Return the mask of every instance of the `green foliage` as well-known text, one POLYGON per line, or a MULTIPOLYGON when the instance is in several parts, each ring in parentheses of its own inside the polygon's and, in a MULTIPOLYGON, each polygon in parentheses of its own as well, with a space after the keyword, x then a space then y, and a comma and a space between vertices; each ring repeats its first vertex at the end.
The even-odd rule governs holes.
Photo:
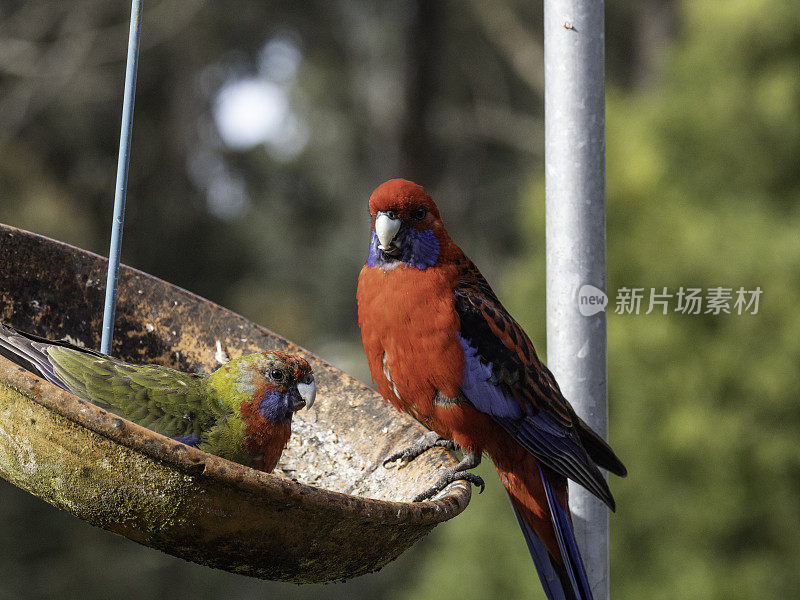
POLYGON ((785 598, 799 588, 800 528, 793 511, 800 488, 800 446, 796 443, 800 414, 797 366, 800 362, 800 314, 796 308, 800 287, 800 222, 797 156, 799 147, 800 8, 778 2, 684 3, 685 32, 674 46, 668 71, 659 87, 631 97, 611 92, 608 107, 608 220, 609 292, 621 287, 726 287, 764 290, 758 315, 609 315, 609 374, 613 441, 628 464, 631 478, 616 485, 620 514, 613 519, 612 587, 618 598, 785 598))

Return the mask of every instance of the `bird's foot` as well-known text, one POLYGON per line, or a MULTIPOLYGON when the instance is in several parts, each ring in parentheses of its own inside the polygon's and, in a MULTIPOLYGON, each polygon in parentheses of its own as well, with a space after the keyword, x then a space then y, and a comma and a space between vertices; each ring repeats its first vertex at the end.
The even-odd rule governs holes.
POLYGON ((479 465, 481 452, 470 451, 464 453, 464 458, 456 465, 447 469, 439 479, 434 486, 416 496, 412 501, 415 502, 421 502, 433 497, 441 491, 452 482, 461 480, 466 481, 480 488, 479 493, 484 492, 485 484, 481 477, 473 473, 467 471, 479 465))
POLYGON ((391 463, 399 460, 403 463, 407 463, 416 458, 424 452, 432 448, 439 447, 443 447, 452 450, 456 450, 456 445, 454 441, 440 437, 435 431, 429 431, 421 436, 419 439, 406 448, 392 454, 384 460, 383 466, 386 467, 391 463))
POLYGON ((472 473, 465 471, 453 471, 449 468, 442 477, 437 482, 434 486, 414 497, 413 502, 421 502, 433 497, 445 488, 446 486, 455 481, 462 480, 467 481, 472 484, 479 487, 479 493, 484 492, 485 484, 481 477, 472 473))

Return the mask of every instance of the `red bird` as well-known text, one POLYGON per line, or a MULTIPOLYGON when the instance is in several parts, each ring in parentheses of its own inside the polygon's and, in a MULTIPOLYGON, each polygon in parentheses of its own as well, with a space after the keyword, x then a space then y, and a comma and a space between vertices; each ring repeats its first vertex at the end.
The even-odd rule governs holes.
POLYGON ((464 460, 445 472, 433 488, 415 498, 415 502, 433 496, 454 480, 465 480, 484 487, 481 478, 467 470, 478 466, 483 452, 490 456, 509 495, 546 594, 550 600, 589 600, 592 596, 574 536, 567 500, 567 477, 584 486, 614 510, 614 500, 598 466, 623 477, 627 471, 608 444, 580 419, 562 394, 551 372, 539 359, 528 336, 504 308, 483 276, 447 234, 435 204, 420 185, 397 178, 378 186, 368 202, 373 224, 368 260, 359 274, 357 295, 359 324, 372 378, 385 399, 432 430, 411 447, 388 458, 410 460, 434 446, 460 447, 464 460))

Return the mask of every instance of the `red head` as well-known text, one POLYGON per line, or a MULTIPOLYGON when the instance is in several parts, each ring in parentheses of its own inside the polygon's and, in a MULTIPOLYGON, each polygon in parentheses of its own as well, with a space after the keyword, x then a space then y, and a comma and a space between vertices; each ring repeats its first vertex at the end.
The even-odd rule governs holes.
POLYGON ((441 220, 437 206, 421 186, 403 179, 392 179, 382 184, 372 193, 369 203, 370 212, 373 218, 373 226, 374 232, 368 265, 373 266, 384 266, 402 263, 422 269, 432 266, 450 254, 452 243, 441 220))
POLYGON ((369 207, 371 215, 375 218, 377 212, 393 210, 403 219, 410 221, 415 210, 421 207, 425 208, 429 216, 436 220, 440 219, 438 209, 435 203, 420 185, 404 179, 392 179, 382 184, 375 189, 370 198, 369 207))

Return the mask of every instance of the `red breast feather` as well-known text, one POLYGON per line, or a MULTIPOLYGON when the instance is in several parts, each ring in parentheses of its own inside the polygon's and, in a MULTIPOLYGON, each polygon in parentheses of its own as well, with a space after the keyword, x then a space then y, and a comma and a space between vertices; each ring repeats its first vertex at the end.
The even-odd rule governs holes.
POLYGON ((365 266, 360 273, 357 293, 359 321, 371 375, 382 396, 400 410, 408 413, 443 437, 454 440, 465 448, 475 447, 491 427, 487 417, 466 403, 446 408, 432 403, 437 391, 450 398, 458 398, 464 369, 464 354, 457 337, 459 324, 454 306, 453 285, 457 270, 455 266, 440 266, 423 270, 401 266, 386 270, 365 266), (477 437, 479 429, 484 434, 477 437))
POLYGON ((256 457, 253 462, 252 467, 269 473, 274 470, 285 447, 291 435, 291 421, 274 422, 264 418, 259 409, 259 402, 257 398, 242 403, 241 408, 242 418, 245 424, 245 449, 250 456, 256 457))

